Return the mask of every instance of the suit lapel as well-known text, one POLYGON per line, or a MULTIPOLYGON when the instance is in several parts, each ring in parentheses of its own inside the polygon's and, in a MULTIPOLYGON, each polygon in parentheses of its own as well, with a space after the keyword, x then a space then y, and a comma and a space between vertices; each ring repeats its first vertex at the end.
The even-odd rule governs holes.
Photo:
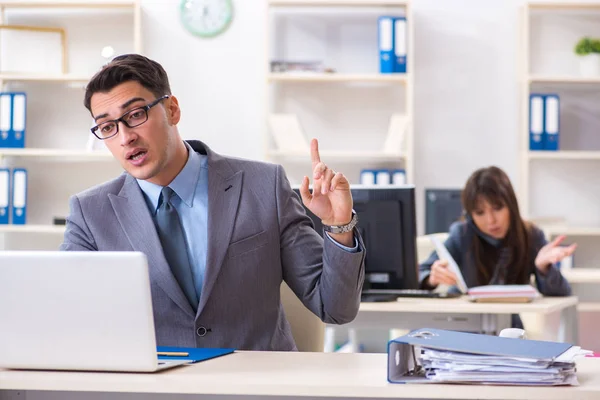
POLYGON ((118 195, 109 194, 109 199, 119 222, 134 250, 142 252, 148 257, 150 278, 160 286, 174 302, 188 314, 193 317, 194 312, 183 292, 172 273, 165 258, 152 217, 148 209, 142 192, 134 178, 128 174, 124 184, 118 195))
POLYGON ((204 281, 198 311, 199 315, 207 301, 217 278, 230 242, 240 199, 243 171, 233 172, 227 161, 214 153, 208 151, 208 202, 207 257, 204 281))

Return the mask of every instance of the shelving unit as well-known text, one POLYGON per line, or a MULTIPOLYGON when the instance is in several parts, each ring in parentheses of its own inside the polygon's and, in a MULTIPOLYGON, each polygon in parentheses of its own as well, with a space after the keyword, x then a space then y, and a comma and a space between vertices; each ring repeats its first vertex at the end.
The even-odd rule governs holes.
MULTIPOLYGON (((414 85, 414 23, 410 1, 385 0, 268 0, 267 59, 267 121, 271 114, 296 114, 307 143, 315 136, 319 141, 321 158, 332 168, 343 172, 352 183, 358 183, 361 169, 405 169, 407 183, 414 183, 413 97, 414 85), (378 17, 383 15, 405 16, 407 20, 407 73, 380 74, 377 25, 378 17), (282 59, 288 61, 321 61, 336 72, 271 72, 270 61, 282 59), (391 119, 393 115, 406 116, 407 122, 399 149, 386 149, 384 143, 390 134, 391 119)), ((310 153, 308 149, 289 150, 276 147, 270 128, 266 127, 264 138, 265 159, 284 165, 291 183, 298 183, 310 170, 310 153)))
MULTIPOLYGON (((597 250, 600 239, 600 212, 595 208, 600 192, 598 185, 592 184, 600 159, 600 143, 597 139, 596 127, 600 120, 600 114, 597 110, 600 76, 583 76, 579 73, 577 56, 573 52, 578 40, 585 36, 600 37, 600 2, 574 3, 564 2, 529 2, 524 6, 519 41, 523 45, 520 59, 521 109, 521 126, 519 131, 520 153, 520 169, 519 201, 522 214, 542 228, 549 239, 565 234, 569 242, 577 242, 579 246, 574 255, 574 267, 560 271, 571 284, 575 295, 580 297, 579 311, 586 313, 600 312, 600 299, 596 294, 595 285, 600 284, 600 269, 590 267, 597 266, 597 250), (529 151, 529 98, 531 93, 557 93, 560 99, 559 151, 529 151)), ((600 346, 595 333, 599 327, 588 316, 579 318, 581 345, 592 348, 600 346)))
POLYGON ((560 161, 560 168, 573 173, 577 178, 580 174, 582 162, 587 162, 586 166, 598 166, 596 161, 600 160, 600 144, 594 148, 583 143, 582 127, 586 122, 578 120, 584 112, 580 109, 582 100, 588 95, 581 90, 597 92, 596 85, 600 84, 600 76, 593 77, 579 76, 577 69, 577 60, 573 50, 578 38, 588 35, 600 37, 600 29, 594 21, 600 22, 600 3, 540 2, 530 2, 525 5, 522 17, 521 36, 522 49, 521 62, 521 121, 520 140, 521 146, 519 199, 523 216, 533 219, 551 217, 560 217, 566 221, 559 230, 549 227, 550 236, 568 234, 582 236, 600 236, 600 216, 590 209, 590 216, 583 215, 584 211, 579 206, 578 214, 566 215, 568 210, 572 210, 578 205, 566 198, 566 194, 575 194, 560 187, 556 188, 556 199, 554 209, 541 203, 541 199, 548 198, 539 192, 547 191, 551 184, 563 183, 567 187, 569 182, 558 182, 563 178, 551 173, 558 170, 556 161, 560 161), (559 93, 561 101, 560 143, 558 151, 529 151, 529 95, 535 92, 548 92, 559 93), (580 228, 585 223, 591 227, 580 228))
MULTIPOLYGON (((0 23, 34 26, 61 27, 67 32, 67 74, 26 60, 11 60, 14 49, 30 50, 29 42, 20 39, 17 47, 14 36, 0 36, 0 90, 5 91, 18 91, 27 93, 25 148, 0 148, 0 164, 6 168, 23 167, 28 170, 27 225, 0 225, 0 246, 4 249, 56 250, 61 242, 65 227, 52 224, 53 217, 65 217, 68 212, 68 199, 73 194, 117 176, 123 170, 108 151, 87 149, 92 118, 83 106, 84 87, 91 77, 108 60, 100 54, 105 45, 113 47, 115 55, 142 51, 141 8, 139 0, 104 1, 44 1, 0 0, 0 23), (37 65, 36 71, 28 68, 33 64, 37 65), (105 25, 108 17, 111 24, 105 25)), ((35 49, 48 47, 46 43, 34 42, 35 49)), ((51 49, 45 56, 56 54, 51 49)))

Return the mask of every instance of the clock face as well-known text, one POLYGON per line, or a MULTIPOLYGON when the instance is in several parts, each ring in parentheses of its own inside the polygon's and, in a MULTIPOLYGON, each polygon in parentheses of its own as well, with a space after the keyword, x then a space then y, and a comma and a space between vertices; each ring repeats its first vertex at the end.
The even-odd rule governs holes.
POLYGON ((233 18, 233 5, 231 0, 182 0, 180 8, 182 22, 185 28, 193 34, 202 37, 213 37, 225 31, 230 24, 233 18))

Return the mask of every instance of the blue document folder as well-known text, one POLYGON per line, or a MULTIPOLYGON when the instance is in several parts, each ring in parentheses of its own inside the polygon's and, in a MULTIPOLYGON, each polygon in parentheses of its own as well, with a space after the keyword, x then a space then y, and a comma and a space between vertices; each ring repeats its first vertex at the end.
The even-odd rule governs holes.
POLYGON ((236 349, 226 348, 187 348, 179 347, 157 346, 157 352, 169 352, 188 353, 188 356, 168 356, 158 355, 158 360, 186 360, 192 363, 200 362, 233 353, 236 349))

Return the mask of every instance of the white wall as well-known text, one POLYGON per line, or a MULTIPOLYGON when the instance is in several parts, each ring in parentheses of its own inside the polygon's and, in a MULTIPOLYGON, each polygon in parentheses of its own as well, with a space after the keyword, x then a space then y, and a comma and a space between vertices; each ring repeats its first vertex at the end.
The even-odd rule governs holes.
MULTIPOLYGON (((419 188, 418 205, 421 216, 423 200, 422 187, 461 187, 470 173, 480 166, 495 164, 505 169, 514 180, 517 174, 518 89, 517 84, 517 21, 519 0, 415 0, 413 4, 415 24, 415 118, 416 182, 419 188)), ((180 97, 184 115, 179 129, 185 137, 205 140, 214 149, 227 154, 262 159, 262 133, 266 126, 264 120, 266 87, 265 83, 266 65, 265 61, 266 5, 265 0, 235 1, 236 15, 233 24, 225 34, 213 40, 196 38, 186 32, 178 20, 178 6, 171 1, 142 0, 145 54, 163 63, 170 75, 174 92, 180 97)), ((424 225, 419 217, 419 230, 424 225)))

